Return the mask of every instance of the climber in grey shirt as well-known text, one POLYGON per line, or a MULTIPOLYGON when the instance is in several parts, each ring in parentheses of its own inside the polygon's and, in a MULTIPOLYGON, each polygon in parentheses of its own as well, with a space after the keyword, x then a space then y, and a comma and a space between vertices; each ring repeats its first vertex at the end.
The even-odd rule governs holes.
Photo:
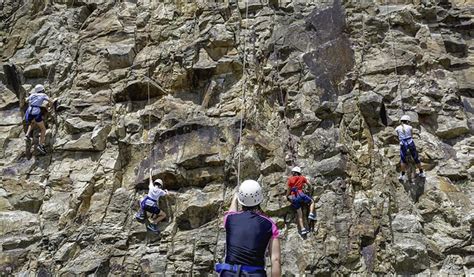
POLYGON ((48 96, 45 93, 44 86, 40 84, 35 86, 34 90, 27 99, 29 105, 26 111, 25 116, 26 123, 28 127, 25 137, 26 142, 31 142, 31 133, 35 124, 40 128, 41 135, 39 144, 37 148, 42 154, 46 154, 45 144, 45 140, 46 128, 43 119, 43 115, 41 109, 45 101, 46 101, 49 106, 52 103, 48 96))
POLYGON ((399 139, 400 143, 401 173, 399 177, 400 182, 405 180, 405 175, 407 162, 406 157, 408 149, 413 158, 417 167, 420 171, 419 176, 423 178, 426 177, 420 162, 416 148, 412 136, 412 127, 408 124, 411 118, 407 115, 403 115, 401 118, 401 124, 395 130, 399 139))

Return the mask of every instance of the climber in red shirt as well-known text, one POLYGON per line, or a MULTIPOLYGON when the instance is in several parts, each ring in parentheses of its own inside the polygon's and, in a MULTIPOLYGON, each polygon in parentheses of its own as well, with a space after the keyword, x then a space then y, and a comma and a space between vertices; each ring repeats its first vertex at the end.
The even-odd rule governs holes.
POLYGON ((292 207, 296 209, 298 218, 298 223, 300 230, 300 235, 306 235, 309 231, 304 227, 303 214, 301 207, 302 203, 310 205, 310 210, 308 218, 311 220, 316 220, 314 202, 310 196, 306 195, 303 191, 303 185, 309 185, 308 181, 301 173, 301 167, 294 167, 292 170, 292 175, 288 179, 287 199, 291 202, 292 207))

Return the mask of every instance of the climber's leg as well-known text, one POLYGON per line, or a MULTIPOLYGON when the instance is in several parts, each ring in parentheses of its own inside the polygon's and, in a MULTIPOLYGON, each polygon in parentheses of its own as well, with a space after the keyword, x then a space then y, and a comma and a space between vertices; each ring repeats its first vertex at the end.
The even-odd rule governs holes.
POLYGON ((297 219, 298 225, 300 228, 300 229, 302 233, 304 229, 305 230, 303 218, 303 213, 301 208, 297 209, 297 219))
POLYGON ((298 196, 300 200, 300 203, 305 203, 303 204, 309 205, 309 213, 308 218, 311 220, 316 220, 315 209, 315 207, 313 199, 309 196, 304 193, 300 193, 298 196))
POLYGON ((167 216, 166 213, 161 210, 160 209, 160 213, 157 215, 156 216, 154 220, 154 223, 157 224, 163 220, 167 216))
POLYGON ((160 213, 160 209, 156 206, 151 206, 145 205, 144 207, 147 217, 149 223, 147 224, 146 225, 147 230, 148 230, 157 234, 160 232, 158 228, 157 223, 156 221, 160 213))
POLYGON ((315 202, 313 201, 311 201, 309 208, 309 213, 308 218, 311 220, 316 220, 315 206, 315 202))
POLYGON ((301 196, 305 194, 300 193, 292 199, 292 204, 291 204, 294 209, 296 209, 297 215, 297 222, 300 229, 300 234, 303 235, 307 234, 308 232, 304 226, 303 215, 302 208, 301 210, 303 200, 301 196))
POLYGON ((43 121, 39 121, 41 122, 36 122, 36 123, 40 129, 41 132, 40 137, 40 141, 38 147, 37 145, 37 150, 43 154, 46 154, 47 152, 45 146, 45 138, 46 128, 43 121))
POLYGON ((149 222, 150 224, 154 224, 155 223, 157 218, 158 218, 161 211, 160 210, 157 206, 153 206, 145 205, 144 208, 145 211, 149 222))
POLYGON ((399 177, 399 180, 402 181, 405 179, 405 175, 407 166, 407 162, 406 157, 408 149, 407 150, 407 145, 404 143, 403 142, 400 146, 400 161, 401 173, 399 177))
POLYGON ((28 126, 27 131, 25 135, 25 140, 30 141, 31 139, 31 133, 33 130, 35 126, 35 116, 34 116, 30 114, 28 108, 25 115, 25 119, 27 126, 28 126))
POLYGON ((415 145, 413 141, 412 143, 408 145, 408 147, 410 150, 410 152, 415 162, 416 166, 419 170, 420 173, 419 174, 420 177, 425 177, 425 175, 423 169, 421 165, 421 161, 419 159, 418 153, 415 145))
POLYGON ((30 139, 31 133, 34 127, 35 122, 34 124, 34 122, 29 122, 27 121, 28 128, 26 133, 25 136, 28 139, 30 139))
POLYGON ((43 121, 39 121, 41 122, 36 122, 36 123, 40 129, 41 134, 40 135, 40 140, 39 144, 44 146, 45 144, 45 137, 46 129, 45 125, 43 121))

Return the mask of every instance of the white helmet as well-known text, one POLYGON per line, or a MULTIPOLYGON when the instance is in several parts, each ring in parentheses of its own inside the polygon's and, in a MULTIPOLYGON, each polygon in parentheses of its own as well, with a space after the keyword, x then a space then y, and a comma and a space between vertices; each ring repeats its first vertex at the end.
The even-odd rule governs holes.
POLYGON ((34 92, 37 93, 44 92, 45 89, 43 85, 39 84, 37 84, 34 89, 34 92))
POLYGON ((245 180, 240 186, 238 192, 238 201, 242 206, 251 207, 259 205, 263 200, 263 194, 262 189, 258 182, 257 182, 253 180, 245 180))
POLYGON ((293 172, 301 173, 301 168, 297 166, 293 168, 292 171, 293 172))
POLYGON ((411 121, 410 118, 410 116, 408 115, 403 115, 400 120, 403 121, 411 121))
POLYGON ((160 179, 156 179, 154 182, 155 185, 159 184, 157 185, 162 186, 163 186, 163 181, 160 179))

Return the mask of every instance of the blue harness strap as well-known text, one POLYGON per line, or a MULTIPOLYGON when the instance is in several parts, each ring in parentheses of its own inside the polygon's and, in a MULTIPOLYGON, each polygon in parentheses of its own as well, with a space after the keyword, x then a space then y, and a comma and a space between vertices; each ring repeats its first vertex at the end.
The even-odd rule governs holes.
MULTIPOLYGON (((238 271, 239 265, 233 265, 225 263, 219 263, 215 265, 215 271, 219 273, 224 270, 236 272, 238 271)), ((241 265, 240 268, 241 270, 246 272, 251 273, 259 271, 263 271, 265 270, 263 266, 253 266, 241 265)))
POLYGON ((298 190, 298 188, 294 187, 293 188, 292 187, 290 191, 295 193, 297 197, 299 194, 300 194, 298 190))
POLYGON ((25 119, 27 124, 29 123, 29 119, 28 121, 30 111, 31 109, 31 107, 28 107, 25 114, 25 119))
POLYGON ((140 206, 142 210, 143 210, 145 206, 146 201, 149 200, 155 203, 154 204, 154 205, 158 204, 156 203, 157 201, 151 198, 148 195, 141 201, 140 206))
POLYGON ((409 138, 405 138, 401 140, 401 141, 403 145, 407 145, 410 143, 408 143, 411 139, 412 141, 412 137, 407 137, 409 138))
MULTIPOLYGON (((41 106, 33 105, 29 105, 29 106, 26 111, 25 115, 25 119, 27 123, 29 123, 28 120, 28 118, 33 108, 40 108, 41 110, 41 106)), ((41 111, 40 112, 41 114, 41 111)))

